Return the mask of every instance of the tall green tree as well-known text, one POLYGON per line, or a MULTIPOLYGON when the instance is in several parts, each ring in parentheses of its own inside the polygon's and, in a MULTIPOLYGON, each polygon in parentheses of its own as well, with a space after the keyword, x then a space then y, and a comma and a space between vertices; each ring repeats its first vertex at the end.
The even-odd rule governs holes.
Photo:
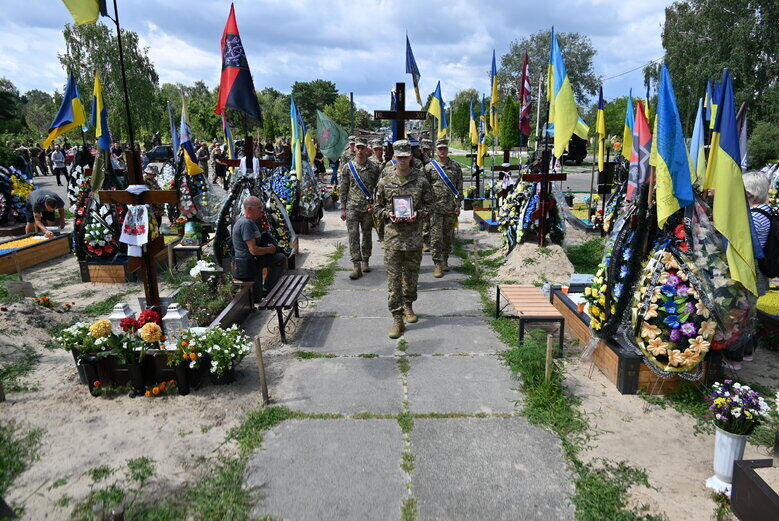
POLYGON ((24 119, 29 128, 33 130, 39 137, 43 138, 48 134, 48 130, 54 115, 58 108, 51 94, 40 90, 35 89, 27 92, 22 96, 23 109, 24 119))
MULTIPOLYGON (((351 101, 347 95, 342 94, 337 96, 335 100, 330 104, 324 107, 323 112, 347 131, 348 133, 351 128, 351 101)), ((358 127, 355 116, 355 127, 358 127)))
POLYGON ((512 96, 508 96, 504 102, 503 111, 501 115, 500 125, 499 142, 501 149, 507 150, 513 147, 520 147, 519 116, 519 108, 517 103, 512 96))
MULTIPOLYGON (((529 57, 529 66, 533 91, 531 98, 535 105, 537 98, 539 76, 543 77, 545 83, 550 51, 551 30, 541 30, 526 37, 511 42, 508 53, 500 57, 501 66, 498 72, 501 98, 505 99, 508 94, 512 93, 516 96, 521 79, 522 67, 525 51, 529 57)), ((586 103, 590 97, 596 94, 600 81, 594 72, 593 60, 597 52, 588 36, 575 32, 556 32, 563 56, 566 68, 577 103, 582 104, 586 103)), ((545 86, 542 92, 542 100, 546 92, 545 86)))
MULTIPOLYGON (((57 56, 65 70, 74 73, 83 103, 88 113, 94 84, 94 69, 100 75, 104 97, 108 110, 109 127, 115 140, 128 140, 128 132, 117 41, 115 31, 101 23, 77 26, 66 25, 63 32, 67 50, 57 56)), ((142 47, 136 32, 122 29, 122 38, 132 119, 136 140, 140 142, 156 131, 163 131, 167 126, 167 117, 163 117, 163 107, 157 104, 159 77, 148 55, 148 48, 142 47)), ((66 76, 63 71, 63 85, 66 76)))
MULTIPOLYGON (((690 134, 694 121, 698 99, 705 96, 706 79, 720 79, 723 67, 731 69, 737 105, 743 102, 749 103, 750 119, 779 124, 779 13, 779 4, 774 0, 687 0, 675 2, 666 9, 662 37, 665 59, 671 73, 685 131, 690 134)), ((657 65, 645 69, 646 76, 657 80, 657 65)))
POLYGON ((307 125, 316 122, 316 110, 322 108, 335 102, 338 92, 335 83, 325 80, 317 79, 309 82, 295 82, 292 86, 292 95, 295 99, 297 106, 307 125))

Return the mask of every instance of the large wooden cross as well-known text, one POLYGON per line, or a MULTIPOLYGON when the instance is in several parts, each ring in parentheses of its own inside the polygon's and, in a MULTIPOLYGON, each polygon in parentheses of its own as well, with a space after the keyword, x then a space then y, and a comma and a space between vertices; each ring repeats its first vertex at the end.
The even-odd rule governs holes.
POLYGON ((405 83, 399 81, 396 85, 395 95, 396 99, 396 110, 374 110, 374 119, 379 120, 394 120, 399 122, 398 129, 398 139, 406 139, 405 122, 411 120, 426 120, 428 115, 427 111, 409 111, 405 110, 405 83))
POLYGON ((544 246, 545 242, 545 236, 548 232, 547 220, 548 214, 553 208, 555 204, 554 201, 547 201, 550 190, 550 183, 553 181, 561 181, 567 179, 567 175, 563 173, 557 174, 553 174, 549 172, 549 166, 552 154, 547 148, 541 151, 541 164, 540 173, 534 174, 523 174, 522 180, 528 182, 539 182, 540 184, 538 207, 533 214, 533 218, 537 218, 538 222, 537 233, 539 246, 544 246))
MULTIPOLYGON (((253 136, 247 136, 244 140, 244 156, 248 158, 253 156, 253 136), (247 150, 251 151, 247 155, 247 150)), ((262 168, 273 168, 281 166, 285 166, 285 162, 276 161, 272 160, 260 159, 258 164, 262 168)), ((236 168, 240 167, 241 159, 225 159, 222 163, 227 166, 236 168)), ((249 163, 247 158, 247 169, 253 169, 253 162, 249 163)))
MULTIPOLYGON (((128 267, 131 271, 140 268, 143 280, 147 309, 153 309, 162 315, 156 268, 154 262, 155 255, 164 248, 164 237, 160 234, 154 239, 148 242, 143 248, 142 258, 130 257, 128 261, 128 267)), ((109 204, 133 205, 144 204, 176 204, 179 199, 177 190, 152 190, 143 192, 137 195, 123 190, 99 190, 100 203, 109 204)), ((133 150, 129 150, 126 154, 126 162, 128 170, 128 177, 130 185, 143 184, 140 174, 140 156, 133 150)))

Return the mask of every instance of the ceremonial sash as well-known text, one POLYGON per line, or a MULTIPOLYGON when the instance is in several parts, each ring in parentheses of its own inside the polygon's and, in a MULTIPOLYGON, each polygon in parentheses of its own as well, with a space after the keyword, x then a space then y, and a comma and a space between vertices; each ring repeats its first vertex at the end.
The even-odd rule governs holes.
POLYGON ((352 161, 347 163, 347 164, 354 179, 358 186, 365 195, 367 199, 372 199, 372 195, 364 184, 356 169, 356 168, 352 161))
POLYGON ((441 166, 435 159, 431 163, 441 178, 444 182, 449 188, 455 196, 455 197, 459 197, 459 192, 453 184, 450 179, 441 166))
POLYGON ((391 161, 393 165, 397 164, 397 160, 393 158, 392 160, 391 158, 391 161))

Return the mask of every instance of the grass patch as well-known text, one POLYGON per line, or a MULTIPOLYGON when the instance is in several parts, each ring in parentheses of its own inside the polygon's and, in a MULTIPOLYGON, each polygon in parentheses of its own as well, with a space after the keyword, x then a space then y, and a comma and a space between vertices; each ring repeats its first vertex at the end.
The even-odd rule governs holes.
POLYGON ((297 350, 296 353, 297 358, 302 360, 303 359, 329 358, 333 358, 337 355, 332 354, 315 352, 313 351, 307 351, 297 350))
POLYGON ((401 510, 401 521, 416 521, 418 516, 417 511, 417 503, 415 498, 409 497, 404 499, 401 510))
POLYGON ((363 358, 377 358, 378 356, 378 354, 374 353, 361 353, 363 354, 359 354, 358 357, 363 358))
POLYGON ((262 409, 249 411, 239 426, 232 429, 228 432, 227 439, 236 441, 239 446, 246 454, 260 445, 263 440, 263 432, 272 428, 283 421, 295 417, 295 413, 286 407, 275 406, 262 409))
POLYGON ((9 346, 12 350, 8 353, 0 353, 0 379, 6 392, 29 392, 37 389, 37 385, 33 383, 29 384, 23 381, 25 377, 35 370, 40 360, 41 356, 33 347, 25 343, 21 347, 9 346))
POLYGON ((32 429, 23 433, 15 423, 0 424, 0 497, 5 497, 10 486, 14 479, 22 473, 35 458, 42 434, 41 429, 32 429))
POLYGON ((408 411, 404 411, 397 416, 398 423, 401 428, 402 432, 406 434, 410 433, 413 429, 414 423, 413 417, 408 411))
POLYGON ((338 243, 334 252, 329 255, 330 260, 325 267, 317 270, 310 282, 312 290, 310 294, 311 298, 320 298, 327 294, 333 282, 335 274, 338 268, 338 261, 342 258, 345 251, 345 245, 338 243))
POLYGON ((413 471, 414 467, 415 457, 411 452, 403 452, 402 454, 401 469, 405 472, 409 474, 413 471))
POLYGON ((409 371, 410 367, 410 364, 408 360, 405 356, 401 356, 397 361, 398 367, 401 373, 405 375, 409 371))
POLYGON ((6 305, 23 300, 23 297, 19 296, 10 296, 5 286, 4 282, 9 281, 18 281, 18 275, 14 274, 0 274, 0 304, 6 305))
POLYGON ((408 343, 406 339, 402 338, 398 341, 397 345, 397 349, 402 352, 404 353, 406 352, 408 347, 408 343))
MULTIPOLYGON (((184 282, 191 281, 194 279, 189 275, 189 271, 194 267, 197 262, 197 258, 191 258, 175 267, 168 266, 168 268, 163 271, 161 278, 163 282, 172 286, 179 286, 184 282)), ((210 257, 204 260, 215 262, 210 257)))
POLYGON ((573 265, 577 273, 584 273, 595 274, 602 259, 605 245, 603 238, 594 238, 580 245, 567 247, 566 254, 573 265))
POLYGON ((101 301, 90 304, 83 309, 83 313, 89 317, 94 317, 108 315, 116 304, 120 302, 122 298, 135 291, 127 291, 112 295, 101 301))

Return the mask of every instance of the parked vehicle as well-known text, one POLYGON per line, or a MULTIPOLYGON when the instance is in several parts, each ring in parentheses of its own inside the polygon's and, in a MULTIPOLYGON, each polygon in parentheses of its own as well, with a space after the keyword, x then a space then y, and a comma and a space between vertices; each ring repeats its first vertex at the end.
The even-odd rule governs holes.
POLYGON ((173 157, 173 150, 171 145, 158 145, 147 151, 146 154, 150 162, 163 162, 173 157))

